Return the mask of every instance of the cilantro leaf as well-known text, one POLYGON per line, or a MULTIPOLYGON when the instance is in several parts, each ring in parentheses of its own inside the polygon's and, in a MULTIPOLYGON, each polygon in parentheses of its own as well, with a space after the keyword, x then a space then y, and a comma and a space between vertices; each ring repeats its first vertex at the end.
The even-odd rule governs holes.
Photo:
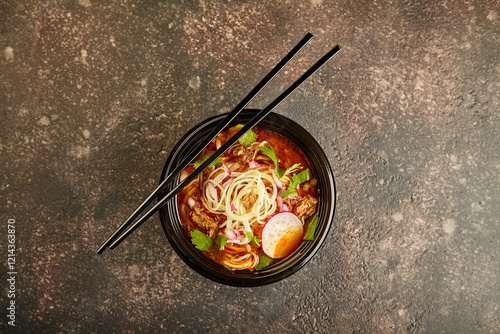
POLYGON ((218 157, 215 161, 210 164, 209 167, 220 165, 222 164, 222 161, 220 157, 218 157))
POLYGON ((309 222, 307 226, 307 229, 304 237, 302 238, 305 240, 314 240, 314 235, 317 224, 319 219, 317 215, 315 215, 309 222))
POLYGON ((293 176, 292 177, 292 181, 293 179, 296 183, 298 185, 310 179, 310 170, 308 167, 307 169, 293 176))
POLYGON ((295 189, 295 187, 292 188, 291 189, 289 184, 289 188, 284 192, 279 195, 284 198, 285 198, 289 196, 296 196, 298 195, 295 189))
POLYGON ((253 244, 257 247, 260 247, 260 242, 262 241, 255 236, 254 236, 252 232, 245 231, 244 233, 246 237, 250 239, 253 244))
POLYGON ((296 196, 297 194, 296 190, 295 190, 298 186, 300 184, 306 181, 310 178, 310 171, 308 167, 307 169, 295 175, 293 175, 286 191, 280 194, 281 197, 296 196))
POLYGON ((285 170, 279 166, 278 159, 272 147, 262 146, 257 147, 274 162, 275 166, 275 174, 277 175, 278 179, 280 179, 285 175, 297 168, 300 168, 301 164, 295 164, 293 165, 289 168, 285 170))
POLYGON ((242 146, 247 147, 249 146, 256 141, 257 135, 256 133, 251 130, 250 130, 242 136, 239 140, 239 142, 242 146))
POLYGON ((211 246, 214 240, 204 233, 198 230, 192 230, 191 233, 191 240, 193 244, 198 250, 207 251, 208 251, 211 246))
POLYGON ((259 146, 258 148, 274 162, 275 166, 275 172, 278 178, 280 179, 284 176, 285 172, 279 165, 277 156, 276 155, 274 151, 271 147, 263 146, 259 146))
POLYGON ((256 270, 259 270, 264 268, 270 265, 270 264, 272 260, 268 257, 265 255, 263 254, 259 256, 259 263, 257 267, 256 266, 256 270))
POLYGON ((223 250, 226 243, 229 238, 223 235, 218 235, 215 240, 216 244, 219 245, 219 250, 221 251, 223 250))
MULTIPOLYGON (((257 135, 256 133, 251 130, 249 130, 239 139, 239 143, 246 148, 256 141, 257 135)), ((243 128, 241 127, 245 126, 240 124, 232 128, 243 128)))
POLYGON ((285 175, 297 168, 300 168, 301 167, 300 163, 298 163, 293 165, 285 171, 283 175, 285 175))
MULTIPOLYGON (((202 154, 199 159, 195 161, 192 165, 193 165, 195 169, 197 168, 209 158, 213 153, 208 153, 210 154, 202 154)), ((223 163, 222 162, 219 156, 213 163, 208 166, 210 167, 215 166, 223 163)))
POLYGON ((270 158, 272 159, 276 166, 277 164, 278 166, 278 159, 274 151, 271 147, 263 146, 259 146, 258 148, 265 154, 270 158))
MULTIPOLYGON (((208 159, 213 153, 205 154, 203 153, 199 158, 198 160, 197 160, 192 164, 194 167, 196 169, 208 159)), ((215 161, 211 163, 208 167, 210 167, 222 164, 222 161, 219 156, 215 161)), ((203 190, 203 175, 201 172, 199 179, 199 184, 200 190, 203 190)))

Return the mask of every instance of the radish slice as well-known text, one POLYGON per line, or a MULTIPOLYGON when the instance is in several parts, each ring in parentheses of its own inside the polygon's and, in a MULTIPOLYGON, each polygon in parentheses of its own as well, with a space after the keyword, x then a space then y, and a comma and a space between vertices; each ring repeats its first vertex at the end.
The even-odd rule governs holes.
POLYGON ((299 246, 302 241, 303 233, 303 225, 301 219, 291 212, 279 212, 270 217, 264 226, 261 233, 261 246, 264 253, 268 256, 275 259, 283 258, 289 255, 299 246))

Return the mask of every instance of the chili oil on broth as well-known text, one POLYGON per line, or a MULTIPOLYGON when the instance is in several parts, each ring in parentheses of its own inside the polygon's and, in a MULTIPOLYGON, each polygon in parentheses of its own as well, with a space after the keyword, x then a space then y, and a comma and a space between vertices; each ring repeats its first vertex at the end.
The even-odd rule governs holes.
MULTIPOLYGON (((318 189, 313 171, 310 170, 310 179, 296 188, 297 196, 280 199, 279 194, 287 188, 292 176, 306 170, 310 165, 305 155, 293 141, 265 127, 255 127, 251 130, 257 135, 254 143, 245 148, 240 143, 236 143, 219 158, 223 164, 208 167, 193 181, 180 192, 177 198, 180 219, 186 233, 190 236, 193 230, 199 230, 214 239, 221 235, 229 238, 221 251, 215 241, 208 250, 202 251, 207 257, 230 270, 255 270, 264 254, 259 246, 245 235, 243 231, 252 232, 253 236, 260 238, 262 228, 269 217, 280 211, 293 211, 304 206, 306 200, 316 199, 313 206, 308 209, 307 216, 297 214, 304 224, 304 218, 313 216, 317 210, 318 189), (268 156, 258 149, 258 145, 271 147, 277 156, 280 167, 286 170, 299 162, 300 167, 278 180, 274 172, 274 162, 268 156), (229 187, 234 191, 228 194, 229 187)), ((212 153, 240 129, 232 128, 221 133, 205 149, 197 160, 212 153)), ((195 167, 191 164, 181 174, 181 180, 194 171, 195 167)), ((271 264, 283 259, 271 259, 271 264)))

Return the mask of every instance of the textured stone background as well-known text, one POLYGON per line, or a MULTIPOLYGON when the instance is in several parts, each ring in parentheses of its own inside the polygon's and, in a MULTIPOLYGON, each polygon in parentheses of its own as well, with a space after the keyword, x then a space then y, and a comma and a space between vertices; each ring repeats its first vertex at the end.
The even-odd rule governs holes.
POLYGON ((0 1, 0 142, 2 226, 2 278, 7 271, 6 227, 8 218, 16 218, 17 262, 17 327, 6 325, 7 286, 3 278, 1 299, 1 332, 38 333, 170 332, 189 333, 253 332, 292 333, 301 331, 331 333, 500 333, 500 178, 500 46, 500 6, 497 0, 446 1, 393 0, 389 1, 161 1, 103 1, 89 0, 0 1), (324 247, 306 267, 286 280, 260 288, 234 288, 211 282, 185 266, 166 241, 157 215, 114 251, 97 256, 96 249, 156 184, 169 150, 188 128, 208 117, 231 110, 270 69, 308 31, 316 37, 250 106, 263 107, 336 43, 344 47, 340 54, 276 110, 302 124, 321 143, 335 172, 338 201, 334 227, 324 247))

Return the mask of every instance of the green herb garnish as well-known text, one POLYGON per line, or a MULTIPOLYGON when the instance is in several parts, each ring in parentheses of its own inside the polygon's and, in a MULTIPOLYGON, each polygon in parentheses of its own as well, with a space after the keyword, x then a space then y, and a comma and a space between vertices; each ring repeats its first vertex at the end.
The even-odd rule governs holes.
POLYGON ((298 163, 291 166, 291 167, 286 170, 283 174, 283 176, 287 174, 293 170, 297 168, 300 168, 301 167, 300 163, 298 163))
POLYGON ((223 235, 218 235, 215 240, 216 244, 219 245, 219 250, 221 251, 223 250, 226 243, 229 238, 223 235))
POLYGON ((259 149, 273 161, 275 165, 275 172, 278 178, 279 179, 280 179, 285 175, 291 171, 297 168, 300 168, 301 164, 295 164, 293 165, 289 168, 285 170, 279 166, 278 159, 274 151, 271 147, 263 146, 259 146, 259 149))
POLYGON ((204 233, 198 230, 192 230, 191 233, 191 240, 193 244, 198 250, 207 251, 208 251, 211 246, 214 240, 204 233))
POLYGON ((259 256, 259 263, 257 267, 256 266, 256 270, 259 270, 264 268, 268 266, 269 266, 272 261, 271 258, 267 257, 267 256, 263 254, 259 256))
MULTIPOLYGON (((210 154, 202 154, 199 159, 195 161, 192 165, 193 165, 195 169, 197 168, 207 160, 213 153, 208 153, 210 154)), ((220 157, 218 157, 213 163, 208 166, 210 167, 222 164, 220 157)))
POLYGON ((297 196, 296 187, 297 189, 298 185, 310 179, 310 171, 308 167, 307 169, 293 176, 292 177, 286 191, 280 194, 281 197, 296 196, 297 196))
POLYGON ((257 247, 260 247, 260 242, 262 241, 255 236, 254 236, 252 232, 245 231, 244 233, 246 237, 250 239, 253 244, 257 247))
MULTIPOLYGON (((192 164, 194 167, 196 169, 208 159, 213 153, 208 153, 210 154, 202 154, 199 158, 198 160, 197 160, 192 164)), ((215 161, 211 163, 208 167, 210 167, 222 164, 222 161, 219 156, 215 161)), ((199 180, 199 184, 200 190, 203 190, 203 173, 200 173, 199 180)))
POLYGON ((310 220, 307 226, 307 230, 305 236, 302 238, 305 240, 314 240, 314 236, 316 227, 319 219, 317 215, 310 220))
MULTIPOLYGON (((244 147, 246 148, 256 141, 257 135, 256 133, 251 130, 249 130, 239 139, 239 143, 244 147)), ((240 124, 232 128, 243 128, 241 127, 245 126, 240 124)))
POLYGON ((281 179, 280 175, 282 172, 282 168, 279 167, 278 159, 274 151, 271 147, 263 146, 259 146, 258 148, 274 162, 275 166, 275 172, 279 179, 280 177, 281 179))
POLYGON ((275 172, 278 178, 280 179, 285 175, 291 171, 297 168, 300 168, 301 164, 295 164, 293 165, 289 168, 285 170, 279 166, 278 159, 274 151, 271 147, 264 146, 260 146, 259 149, 273 161, 275 165, 275 172))

